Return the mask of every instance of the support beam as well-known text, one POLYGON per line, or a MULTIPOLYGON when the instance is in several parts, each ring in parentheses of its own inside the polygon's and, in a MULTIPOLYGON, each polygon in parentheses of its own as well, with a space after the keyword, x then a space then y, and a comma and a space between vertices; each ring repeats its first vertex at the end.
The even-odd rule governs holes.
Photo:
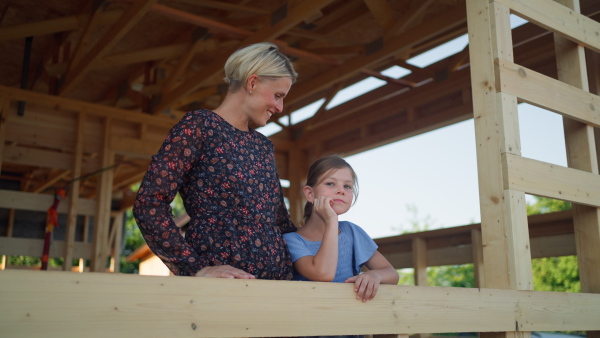
POLYGON ((427 246, 424 238, 420 237, 415 237, 412 241, 412 256, 414 272, 414 281, 416 286, 428 286, 427 263, 427 246))
POLYGON ((82 112, 78 116, 77 128, 75 131, 76 135, 75 139, 76 141, 72 164, 73 180, 68 188, 68 196, 71 196, 70 202, 68 206, 69 211, 68 212, 65 236, 65 246, 63 256, 63 271, 71 271, 73 257, 75 257, 73 251, 75 240, 75 233, 77 225, 77 215, 79 196, 80 182, 79 178, 81 175, 83 152, 85 116, 82 112))

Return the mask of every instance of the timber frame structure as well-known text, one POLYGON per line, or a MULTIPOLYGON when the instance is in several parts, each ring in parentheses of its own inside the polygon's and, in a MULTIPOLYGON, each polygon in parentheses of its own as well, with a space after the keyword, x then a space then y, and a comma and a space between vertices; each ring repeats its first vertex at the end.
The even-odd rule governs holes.
POLYGON ((600 337, 600 180, 598 169, 600 113, 600 2, 591 0, 488 0, 444 1, 374 0, 226 1, 150 0, 94 2, 76 13, 70 1, 7 1, 0 22, 0 40, 4 61, 0 69, 0 151, 1 165, 0 215, 7 221, 0 228, 0 255, 41 255, 41 238, 25 229, 53 203, 48 190, 66 186, 69 197, 59 205, 64 240, 53 242, 51 255, 65 258, 67 271, 73 258, 91 259, 90 273, 0 270, 0 332, 11 337, 128 336, 240 337, 361 334, 408 334, 454 332, 480 332, 480 336, 527 337, 531 331, 586 331, 589 337, 600 337), (118 272, 118 259, 108 268, 107 260, 120 254, 123 212, 132 205, 128 187, 141 179, 149 160, 184 109, 215 106, 224 91, 219 79, 224 56, 240 45, 265 40, 274 41, 296 59, 301 77, 286 100, 288 113, 324 97, 325 102, 314 117, 297 124, 281 125, 283 130, 273 136, 280 175, 291 182, 287 194, 293 219, 300 220, 302 199, 298 196, 307 164, 321 154, 335 152, 349 155, 471 118, 475 121, 482 224, 468 229, 471 260, 475 264, 479 289, 424 287, 423 272, 429 264, 454 264, 434 259, 433 240, 413 235, 410 254, 395 238, 378 240, 383 251, 399 269, 409 262, 416 270, 416 286, 381 286, 377 298, 365 304, 355 300, 350 284, 151 277, 103 273, 110 269, 118 272), (537 256, 531 218, 525 214, 525 193, 573 202, 574 210, 568 214, 574 245, 564 250, 578 255, 582 294, 532 291, 531 258, 537 256), (568 168, 521 157, 517 114, 519 102, 527 102, 564 116, 568 168), (470 45, 462 52, 421 70, 404 62, 410 57, 467 32, 470 45), (324 108, 337 91, 368 76, 384 79, 388 84, 334 108, 324 108), (399 80, 380 74, 394 64, 409 67, 414 73, 399 80), (15 50, 26 52, 38 67, 15 67, 15 50), (531 22, 510 32, 510 13, 531 22), (151 47, 140 42, 141 37, 154 36, 168 47, 151 47), (44 37, 45 44, 35 47, 29 36, 44 37), (20 17, 23 7, 35 18, 20 17), (54 16, 40 18, 38 10, 54 16))

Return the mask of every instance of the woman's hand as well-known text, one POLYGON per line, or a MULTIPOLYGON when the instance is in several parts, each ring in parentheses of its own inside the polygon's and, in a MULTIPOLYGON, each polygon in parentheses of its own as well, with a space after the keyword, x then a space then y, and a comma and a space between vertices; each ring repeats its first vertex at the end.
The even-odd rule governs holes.
POLYGON ((235 268, 229 265, 222 265, 218 266, 208 266, 203 268, 195 274, 195 277, 201 277, 224 278, 249 279, 255 279, 255 276, 244 271, 240 269, 235 268))
POLYGON ((337 227, 337 219, 338 221, 337 215, 335 211, 332 207, 333 199, 329 197, 320 196, 314 198, 313 205, 313 210, 326 224, 330 224, 334 222, 337 227))
POLYGON ((379 286, 381 282, 381 276, 377 272, 373 271, 368 271, 349 278, 345 280, 345 283, 354 283, 354 290, 356 293, 356 299, 362 299, 362 302, 365 302, 374 298, 377 293, 379 286))

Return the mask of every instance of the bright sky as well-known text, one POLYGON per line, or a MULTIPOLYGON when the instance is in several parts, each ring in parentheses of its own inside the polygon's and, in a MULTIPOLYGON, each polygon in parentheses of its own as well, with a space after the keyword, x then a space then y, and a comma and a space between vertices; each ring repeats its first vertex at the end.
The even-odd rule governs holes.
MULTIPOLYGON (((373 238, 392 236, 412 229, 411 221, 428 222, 430 229, 457 226, 480 222, 474 122, 470 119, 466 121, 345 158, 357 173, 359 184, 359 197, 348 213, 340 216, 340 220, 352 221, 360 226, 373 238)), ((566 154, 563 134, 562 117, 554 113, 522 103, 519 107, 519 118, 522 156, 566 166, 566 154)), ((423 67, 462 50, 469 43, 466 35, 407 61, 416 66, 423 67)), ((340 91, 328 106, 332 107, 384 84, 381 80, 371 78, 340 91)), ((321 104, 322 100, 291 114, 292 125, 311 116, 321 104)), ((399 78, 410 72, 400 67, 394 67, 385 72, 387 76, 399 78)), ((277 132, 280 127, 272 123, 258 130, 267 135, 277 132)), ((512 15, 511 20, 513 28, 526 22, 512 15)), ((281 118, 280 123, 289 124, 289 118, 281 118)))

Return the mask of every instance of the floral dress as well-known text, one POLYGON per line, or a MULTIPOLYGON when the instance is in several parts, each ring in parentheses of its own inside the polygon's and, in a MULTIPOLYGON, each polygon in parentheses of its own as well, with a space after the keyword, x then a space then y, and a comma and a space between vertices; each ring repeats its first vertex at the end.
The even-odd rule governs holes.
POLYGON ((273 144, 264 136, 254 130, 242 131, 234 127, 211 110, 190 111, 171 130, 158 153, 153 157, 139 190, 133 209, 135 219, 149 247, 169 268, 174 274, 192 276, 205 266, 230 265, 252 274, 261 279, 292 279, 293 270, 289 252, 281 234, 296 230, 285 206, 275 162, 273 144), (184 239, 174 222, 170 204, 178 191, 181 196, 186 210, 191 219, 184 239))

